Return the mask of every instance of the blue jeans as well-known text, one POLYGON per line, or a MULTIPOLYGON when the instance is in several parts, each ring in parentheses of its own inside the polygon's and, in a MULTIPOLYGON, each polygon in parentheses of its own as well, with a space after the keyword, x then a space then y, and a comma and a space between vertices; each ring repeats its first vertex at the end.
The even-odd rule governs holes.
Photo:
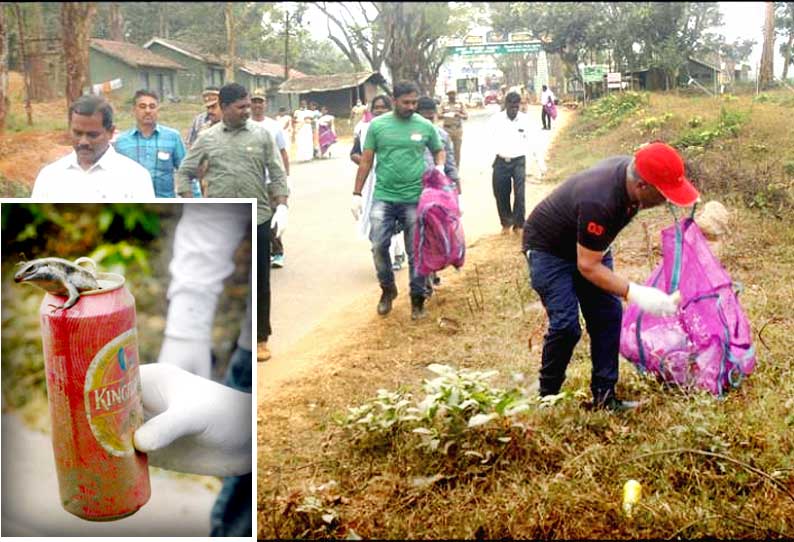
MULTIPOLYGON (((251 505, 252 491, 252 473, 239 476, 224 477, 222 488, 211 511, 211 536, 223 536, 246 537, 252 536, 252 509, 251 505)), ((225 380, 226 385, 243 392, 252 393, 252 352, 238 346, 233 354, 228 367, 225 380)))
MULTIPOLYGON (((619 299, 596 286, 581 275, 575 262, 565 260, 548 253, 532 250, 529 254, 528 263, 532 288, 537 292, 548 315, 549 325, 544 341, 540 374, 540 395, 558 394, 565 379, 565 373, 575 347, 581 336, 579 313, 580 305, 591 341, 592 374, 591 390, 596 401, 606 399, 613 391, 618 378, 618 360, 622 310, 622 305, 619 299)), ((611 252, 606 252, 601 263, 612 270, 613 264, 611 252)))
POLYGON ((377 199, 373 201, 370 217, 371 226, 370 238, 377 277, 382 288, 395 288, 395 279, 389 249, 392 237, 401 225, 403 231, 410 275, 410 291, 411 295, 427 296, 427 280, 425 276, 418 275, 414 265, 413 240, 417 219, 416 213, 417 203, 398 203, 381 201, 377 199))

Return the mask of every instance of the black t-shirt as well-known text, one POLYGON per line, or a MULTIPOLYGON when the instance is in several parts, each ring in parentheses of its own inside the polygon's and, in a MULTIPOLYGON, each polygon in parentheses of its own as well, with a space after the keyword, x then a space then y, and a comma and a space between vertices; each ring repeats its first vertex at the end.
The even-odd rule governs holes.
POLYGON ((605 251, 619 233, 630 221, 639 209, 629 199, 625 184, 627 167, 631 162, 632 156, 615 156, 601 161, 589 169, 574 175, 565 181, 535 207, 525 222, 523 234, 523 251, 530 249, 546 252, 570 261, 576 261, 576 249, 577 243, 593 251, 605 251))

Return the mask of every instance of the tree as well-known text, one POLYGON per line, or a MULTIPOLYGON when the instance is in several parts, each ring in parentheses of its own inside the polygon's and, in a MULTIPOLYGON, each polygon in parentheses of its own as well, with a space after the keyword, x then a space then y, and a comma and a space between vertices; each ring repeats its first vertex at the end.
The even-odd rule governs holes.
POLYGON ((308 38, 302 45, 299 57, 293 65, 299 70, 306 73, 320 75, 327 74, 350 73, 355 71, 354 67, 347 58, 342 55, 334 44, 329 41, 318 41, 308 38))
POLYGON ((503 3, 491 6, 491 16, 495 30, 510 31, 526 30, 535 38, 541 40, 543 49, 546 53, 559 55, 563 63, 566 77, 580 79, 579 65, 589 52, 602 48, 606 42, 603 27, 604 10, 602 5, 596 3, 516 2, 503 3))
POLYGON ((769 88, 774 78, 773 67, 774 44, 775 38, 775 11, 773 2, 765 2, 765 9, 764 40, 763 46, 759 74, 758 86, 762 90, 769 88))
POLYGON ((349 60, 358 72, 368 69, 379 72, 383 63, 383 57, 386 47, 385 38, 381 29, 376 23, 377 19, 380 14, 375 4, 358 2, 358 7, 345 3, 310 2, 326 16, 326 23, 329 38, 349 60), (332 31, 332 22, 335 29, 342 34, 342 38, 337 37, 332 31), (332 12, 332 6, 337 9, 332 12))
POLYGON ((8 59, 7 20, 5 14, 6 9, 5 4, 0 6, 0 135, 4 132, 9 105, 8 90, 8 59))
POLYGON ((88 72, 89 68, 88 56, 89 50, 89 35, 93 18, 96 12, 96 4, 91 2, 64 2, 61 6, 61 19, 62 37, 64 61, 66 68, 66 81, 65 96, 68 107, 83 94, 83 89, 89 82, 88 72))
POLYGON ((441 66, 447 55, 442 38, 465 33, 472 21, 465 16, 471 6, 437 2, 421 3, 382 2, 339 3, 312 2, 314 6, 326 15, 329 38, 349 60, 358 71, 365 70, 379 71, 385 66, 391 74, 392 81, 407 80, 416 82, 423 93, 432 93, 441 66), (332 31, 332 25, 340 36, 332 31))
POLYGON ((786 38, 786 43, 780 45, 780 52, 784 59, 784 63, 782 76, 783 80, 787 80, 789 66, 792 62, 792 46, 794 46, 794 3, 790 2, 775 2, 775 25, 778 32, 786 38))
POLYGON ((26 50, 26 43, 23 19, 19 2, 14 4, 15 14, 18 26, 19 50, 19 57, 22 68, 25 91, 25 108, 28 126, 33 126, 31 99, 30 67, 26 50))
POLYGON ((120 3, 116 2, 111 2, 108 8, 108 13, 110 33, 110 39, 114 41, 125 41, 124 24, 124 20, 121 11, 120 3))
POLYGON ((234 81, 235 77, 235 67, 236 45, 233 2, 225 2, 224 16, 226 33, 226 70, 225 79, 227 82, 234 81))

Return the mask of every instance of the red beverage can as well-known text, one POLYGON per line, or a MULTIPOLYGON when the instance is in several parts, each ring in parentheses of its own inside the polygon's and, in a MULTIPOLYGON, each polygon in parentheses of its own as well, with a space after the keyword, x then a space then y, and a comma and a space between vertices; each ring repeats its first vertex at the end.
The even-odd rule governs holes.
POLYGON ((48 293, 41 302, 40 315, 47 382, 49 408, 52 424, 52 440, 62 506, 69 512, 84 519, 99 521, 118 519, 133 514, 149 500, 150 490, 147 456, 133 448, 133 433, 143 422, 134 297, 124 285, 124 276, 112 273, 96 273, 100 289, 83 292, 75 305, 67 309, 52 308, 64 304, 65 297, 48 293))

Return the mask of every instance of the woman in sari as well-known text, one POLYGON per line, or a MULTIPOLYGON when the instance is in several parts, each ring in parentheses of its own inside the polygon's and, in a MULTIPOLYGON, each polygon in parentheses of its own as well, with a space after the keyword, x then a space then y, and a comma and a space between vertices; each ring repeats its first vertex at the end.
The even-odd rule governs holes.
MULTIPOLYGON (((318 120, 318 135, 320 151, 320 158, 325 158, 329 149, 337 140, 334 123, 334 116, 329 114, 327 106, 322 106, 321 111, 321 115, 318 120)), ((327 154, 330 158, 330 153, 327 154)))
POLYGON ((301 101, 301 108, 295 112, 295 123, 296 143, 297 147, 296 152, 296 159, 298 162, 309 161, 313 159, 314 151, 312 121, 314 114, 310 110, 306 109, 305 101, 301 101))

